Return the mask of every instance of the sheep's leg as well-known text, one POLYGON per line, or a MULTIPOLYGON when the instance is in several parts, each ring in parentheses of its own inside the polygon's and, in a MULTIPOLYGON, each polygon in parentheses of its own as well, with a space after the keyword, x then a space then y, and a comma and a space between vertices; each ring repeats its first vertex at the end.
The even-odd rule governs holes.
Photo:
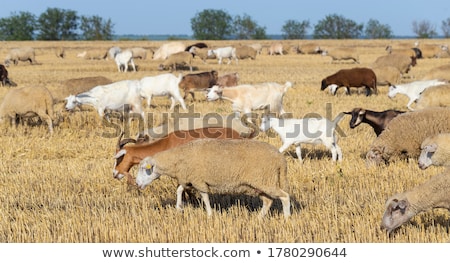
POLYGON ((205 206, 206 211, 208 216, 211 216, 212 214, 212 209, 211 207, 208 193, 204 192, 200 192, 200 194, 202 198, 202 200, 205 206))
MULTIPOLYGON (((281 153, 285 151, 285 150, 292 144, 288 142, 284 142, 284 144, 279 148, 279 152, 281 153)), ((296 146, 299 147, 301 146, 296 146)))
POLYGON ((299 162, 302 163, 303 161, 301 153, 301 149, 300 145, 297 145, 295 151, 296 149, 296 153, 298 157, 299 162))
POLYGON ((291 215, 290 208, 290 199, 289 194, 283 191, 282 190, 283 195, 278 197, 281 200, 283 208, 284 217, 287 218, 291 215))
POLYGON ((179 185, 177 189, 177 195, 176 208, 178 211, 182 211, 183 209, 182 195, 184 190, 184 187, 181 185, 179 185))
POLYGON ((260 199, 262 200, 263 204, 259 217, 262 218, 268 213, 271 206, 273 202, 273 200, 267 196, 263 195, 260 195, 260 199))

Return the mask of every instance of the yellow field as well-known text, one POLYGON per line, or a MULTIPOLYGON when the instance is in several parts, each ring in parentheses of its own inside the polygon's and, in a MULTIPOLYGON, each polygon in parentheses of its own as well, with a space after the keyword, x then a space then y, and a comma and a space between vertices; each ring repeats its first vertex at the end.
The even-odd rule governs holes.
MULTIPOLYGON (((141 191, 127 188, 125 181, 114 180, 112 176, 113 158, 117 137, 104 135, 115 131, 100 126, 96 112, 85 111, 72 113, 60 112, 66 117, 55 129, 54 136, 49 136, 46 125, 10 127, 8 122, 1 125, 0 152, 0 242, 253 242, 435 242, 449 242, 450 214, 444 210, 436 210, 418 215, 390 236, 380 226, 385 200, 391 195, 411 188, 443 170, 439 167, 432 167, 424 171, 420 170, 415 160, 395 162, 389 166, 366 167, 364 156, 375 136, 370 126, 364 124, 353 130, 348 127, 349 115, 339 124, 345 135, 341 134, 339 142, 344 154, 343 162, 336 165, 332 163, 330 154, 324 147, 305 145, 303 149, 304 163, 298 164, 293 147, 286 155, 291 188, 292 216, 287 220, 283 219, 280 202, 276 201, 270 215, 262 220, 257 217, 262 203, 255 197, 212 195, 211 201, 215 211, 212 217, 208 218, 203 208, 196 203, 188 203, 183 214, 175 210, 176 182, 168 178, 162 178, 141 191)), ((393 101, 386 96, 387 86, 380 86, 378 95, 367 97, 363 94, 344 95, 341 88, 336 96, 332 96, 326 91, 320 91, 320 80, 340 69, 354 67, 351 63, 330 63, 330 58, 317 55, 301 55, 290 53, 284 56, 268 56, 265 52, 254 61, 245 60, 236 65, 218 65, 216 60, 209 60, 206 66, 196 59, 197 72, 215 69, 221 74, 238 71, 242 83, 279 82, 291 81, 295 85, 285 95, 284 108, 298 119, 311 112, 333 118, 339 113, 359 106, 379 111, 391 108, 406 110, 407 96, 398 95, 393 101)), ((10 78, 21 86, 42 85, 50 88, 62 79, 101 75, 116 81, 160 74, 157 68, 159 62, 150 59, 136 61, 138 72, 118 73, 114 61, 86 61, 75 56, 90 46, 108 49, 110 46, 156 48, 162 43, 147 41, 126 42, 3 42, 0 51, 0 58, 4 58, 10 48, 22 46, 33 46, 37 51, 36 58, 40 65, 31 65, 21 62, 8 68, 10 78), (65 46, 67 57, 63 59, 55 57, 53 48, 65 46)), ((355 46, 360 54, 361 66, 367 66, 384 53, 385 45, 403 42, 413 44, 415 40, 351 40, 333 41, 314 41, 323 46, 355 46)), ((230 102, 192 102, 188 99, 187 104, 195 106, 195 111, 205 114, 209 112, 231 113, 230 102)), ((432 67, 449 63, 447 59, 421 59, 408 77, 418 79, 432 67)), ((153 125, 158 125, 170 104, 167 98, 157 98, 152 101, 153 125)), ((278 137, 259 134, 256 139, 270 143, 278 148, 281 143, 278 137)), ((244 42, 206 42, 215 47, 244 42)), ((286 47, 311 41, 283 41, 286 47)), ((422 40, 426 42, 444 44, 448 40, 422 40)), ((0 100, 6 93, 9 87, 0 87, 0 100)))

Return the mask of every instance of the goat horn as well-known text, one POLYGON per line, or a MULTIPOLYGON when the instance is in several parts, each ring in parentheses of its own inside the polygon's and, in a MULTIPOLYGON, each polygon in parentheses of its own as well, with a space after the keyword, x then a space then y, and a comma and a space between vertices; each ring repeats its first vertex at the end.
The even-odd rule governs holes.
POLYGON ((122 138, 124 134, 123 130, 119 136, 117 143, 116 149, 119 150, 122 148, 120 143, 122 138))
POLYGON ((131 138, 127 138, 129 139, 122 139, 124 140, 120 141, 119 146, 120 148, 118 149, 124 148, 122 147, 128 143, 133 142, 131 143, 136 143, 136 140, 131 138))

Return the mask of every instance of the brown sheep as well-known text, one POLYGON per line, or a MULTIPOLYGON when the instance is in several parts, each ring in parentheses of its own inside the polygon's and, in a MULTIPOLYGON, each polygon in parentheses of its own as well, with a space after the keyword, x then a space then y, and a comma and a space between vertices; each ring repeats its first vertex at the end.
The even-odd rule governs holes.
POLYGON ((232 73, 220 76, 217 81, 216 85, 217 85, 220 87, 228 87, 237 86, 239 81, 239 74, 236 72, 232 73))
POLYGON ((321 90, 325 90, 328 86, 333 85, 332 91, 333 95, 336 95, 336 92, 339 87, 346 87, 346 94, 350 95, 350 87, 366 87, 366 96, 368 96, 372 93, 370 89, 373 89, 374 93, 377 94, 377 79, 375 74, 373 70, 369 68, 352 68, 350 69, 344 69, 340 70, 334 74, 327 77, 322 80, 321 85, 321 90))
POLYGON ((213 70, 209 72, 204 72, 193 74, 188 74, 184 76, 181 80, 178 87, 184 91, 184 95, 183 99, 186 100, 187 94, 191 94, 192 100, 196 100, 195 99, 194 91, 205 91, 215 85, 216 85, 218 79, 218 75, 217 71, 213 70))

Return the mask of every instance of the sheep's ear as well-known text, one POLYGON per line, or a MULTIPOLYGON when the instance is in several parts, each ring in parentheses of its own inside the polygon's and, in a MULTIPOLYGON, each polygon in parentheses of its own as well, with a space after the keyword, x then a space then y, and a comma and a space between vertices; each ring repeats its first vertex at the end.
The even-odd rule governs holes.
POLYGON ((427 152, 434 152, 432 153, 436 152, 437 148, 438 148, 437 144, 434 143, 426 146, 425 147, 425 148, 427 152))
POLYGON ((123 150, 118 151, 114 157, 114 159, 117 159, 121 157, 126 154, 126 150, 125 149, 121 149, 123 150))

